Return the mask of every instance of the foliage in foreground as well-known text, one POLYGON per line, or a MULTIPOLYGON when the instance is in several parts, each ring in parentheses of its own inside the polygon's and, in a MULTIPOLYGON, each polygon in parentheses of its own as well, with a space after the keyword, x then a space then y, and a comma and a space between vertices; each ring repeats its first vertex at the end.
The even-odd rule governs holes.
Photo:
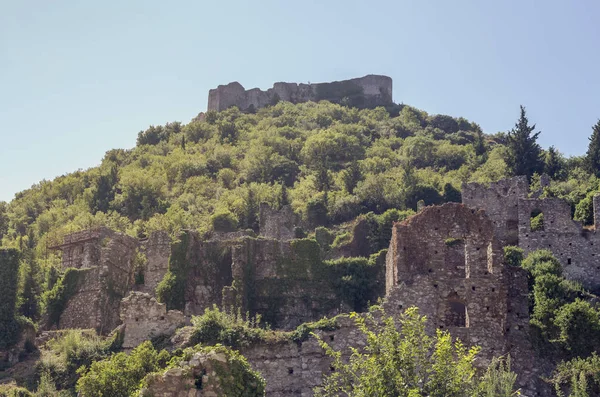
POLYGON ((48 342, 46 348, 42 350, 41 358, 37 364, 37 372, 49 378, 53 385, 60 390, 73 389, 78 378, 77 369, 84 365, 88 365, 93 362, 104 358, 119 347, 119 341, 116 336, 112 338, 106 339, 98 336, 92 331, 68 330, 61 336, 48 342))
POLYGON ((89 367, 83 366, 77 372, 81 376, 77 383, 77 391, 83 397, 126 397, 131 395, 140 388, 140 383, 147 374, 165 368, 170 358, 170 354, 164 350, 157 352, 149 340, 136 347, 129 355, 122 353, 118 353, 107 359, 92 363, 89 367))
POLYGON ((321 345, 333 360, 333 372, 325 378, 322 387, 315 389, 315 397, 336 397, 344 394, 350 397, 384 396, 395 397, 507 397, 519 394, 514 389, 516 374, 510 371, 510 359, 503 361, 495 359, 483 375, 479 377, 473 363, 480 348, 476 347, 468 349, 458 340, 454 342, 448 332, 437 331, 436 335, 432 337, 425 333, 426 317, 418 315, 418 309, 413 307, 406 310, 397 323, 392 317, 388 317, 381 311, 382 318, 379 322, 373 312, 362 316, 354 314, 355 323, 366 339, 367 343, 364 352, 354 348, 348 362, 342 358, 342 352, 333 350, 325 341, 319 340, 321 345))

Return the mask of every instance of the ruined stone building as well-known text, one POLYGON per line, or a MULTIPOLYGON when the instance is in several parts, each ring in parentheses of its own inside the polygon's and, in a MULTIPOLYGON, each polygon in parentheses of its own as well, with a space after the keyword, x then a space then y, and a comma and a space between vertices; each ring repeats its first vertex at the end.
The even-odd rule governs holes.
POLYGON ((239 82, 233 82, 226 85, 221 85, 209 91, 208 104, 207 110, 221 111, 233 106, 237 107, 243 111, 256 110, 276 103, 281 100, 293 103, 326 100, 336 103, 346 102, 356 107, 371 107, 392 105, 392 79, 386 76, 376 75, 368 75, 363 77, 347 80, 327 83, 309 84, 286 83, 282 82, 275 83, 272 88, 264 91, 257 88, 246 90, 239 82))
MULTIPOLYGON (((527 253, 540 249, 549 249, 562 264, 565 277, 580 282, 587 288, 597 292, 600 287, 600 237, 595 228, 586 228, 572 218, 570 205, 564 200, 556 198, 536 198, 537 194, 530 194, 526 177, 520 176, 485 185, 476 183, 464 184, 462 188, 463 203, 473 208, 483 209, 492 221, 497 235, 504 245, 518 245, 527 253), (536 230, 531 228, 531 218, 543 213, 543 224, 536 230)), ((596 196, 593 201, 595 220, 600 218, 600 198, 596 196)))
MULTIPOLYGON (((140 241, 105 229, 83 232, 66 237, 64 244, 55 248, 63 250, 63 263, 79 268, 82 273, 75 292, 61 316, 58 328, 95 328, 106 334, 119 325, 124 335, 124 347, 129 350, 144 340, 170 333, 210 306, 240 307, 242 311, 259 314, 276 329, 292 329, 302 323, 354 310, 330 281, 331 276, 322 260, 319 245, 314 239, 293 239, 291 234, 295 221, 292 212, 285 209, 280 212, 263 207, 261 211, 261 237, 252 237, 242 233, 223 233, 204 240, 195 232, 186 232, 173 244, 165 233, 154 233, 146 240, 140 241), (179 307, 170 307, 155 300, 155 287, 168 271, 174 273, 181 288, 179 307), (146 257, 142 267, 137 260, 141 252, 146 257)), ((503 265, 502 247, 505 241, 521 241, 519 213, 532 209, 521 204, 522 179, 495 185, 516 207, 500 206, 501 199, 472 185, 465 189, 465 200, 495 203, 489 212, 467 205, 452 203, 424 208, 415 216, 394 225, 387 255, 377 266, 383 270, 381 281, 385 288, 384 307, 388 315, 397 316, 410 306, 417 306, 428 319, 429 331, 446 330, 469 345, 482 346, 478 365, 485 366, 493 356, 511 354, 519 385, 530 395, 539 388, 537 374, 531 371, 536 357, 527 337, 529 316, 527 276, 524 270, 503 265)), ((242 353, 267 381, 268 396, 312 395, 312 389, 320 384, 323 375, 333 371, 330 361, 314 338, 301 341, 266 341, 242 348, 242 353)), ((350 318, 341 315, 336 330, 318 332, 332 346, 347 352, 350 347, 364 347, 365 340, 350 318)), ((547 216, 547 221, 558 222, 558 217, 547 216)), ((548 209, 536 201, 531 201, 544 210, 548 209)), ((374 293, 371 302, 381 295, 374 293)))

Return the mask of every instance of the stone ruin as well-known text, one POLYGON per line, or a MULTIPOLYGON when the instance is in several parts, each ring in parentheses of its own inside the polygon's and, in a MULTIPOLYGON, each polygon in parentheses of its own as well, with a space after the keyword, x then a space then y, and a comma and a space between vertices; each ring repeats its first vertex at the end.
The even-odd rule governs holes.
POLYGON ((600 196, 594 197, 593 204, 595 226, 591 228, 583 227, 581 223, 572 219, 570 205, 564 200, 556 198, 539 198, 539 192, 533 192, 530 198, 529 185, 525 176, 520 176, 487 185, 476 183, 463 184, 462 189, 463 203, 471 207, 483 209, 492 221, 496 234, 504 245, 517 245, 527 253, 540 249, 550 250, 562 264, 565 277, 582 283, 584 287, 596 292, 600 290, 600 236, 597 232, 597 226, 600 221, 600 196), (543 213, 543 225, 537 230, 531 230, 531 217, 543 213))
POLYGON ((134 348, 145 341, 158 337, 173 334, 175 330, 187 324, 186 319, 182 312, 174 310, 167 311, 166 305, 158 302, 153 297, 146 293, 138 292, 132 292, 121 301, 120 318, 122 322, 121 330, 124 334, 122 348, 128 350, 134 348))
MULTIPOLYGON (((171 245, 166 234, 153 234, 147 241, 139 241, 113 232, 101 231, 97 237, 80 240, 70 237, 62 249, 89 252, 91 260, 70 263, 85 263, 90 272, 74 298, 78 308, 63 313, 59 327, 94 328, 105 333, 122 323, 125 349, 130 349, 145 340, 167 334, 188 321, 190 315, 201 314, 208 306, 240 307, 242 311, 259 314, 276 329, 292 329, 301 323, 351 311, 312 264, 319 261, 319 245, 311 240, 289 239, 292 221, 289 211, 276 212, 263 207, 261 211, 261 237, 227 236, 203 240, 194 232, 185 232, 179 242, 171 245), (98 287, 90 294, 94 279, 111 279, 110 267, 120 258, 119 269, 126 269, 128 289, 112 308, 116 319, 103 312, 104 318, 87 309, 108 292, 98 287), (181 265, 185 271, 184 306, 182 312, 169 310, 153 298, 153 288, 168 270, 181 265), (135 286, 132 264, 135 252, 144 252, 146 256, 144 284, 135 286), (108 321, 105 327, 98 321, 108 321)), ((485 366, 493 356, 511 354, 513 366, 524 395, 535 395, 532 391, 544 389, 532 369, 537 358, 527 336, 529 319, 527 275, 524 270, 503 265, 502 245, 509 241, 522 243, 520 215, 531 208, 524 203, 534 203, 548 212, 544 199, 520 198, 523 180, 518 179, 494 185, 501 194, 477 189, 472 185, 466 186, 463 196, 468 205, 451 203, 423 208, 418 214, 394 226, 384 268, 385 299, 383 304, 387 314, 396 316, 412 305, 429 318, 429 331, 446 330, 469 345, 480 345, 482 349, 478 365, 485 366), (489 214, 477 207, 492 203, 489 214), (518 205, 514 207, 502 207, 501 202, 518 205)), ((267 379, 267 396, 312 395, 312 389, 320 384, 323 375, 334 370, 315 338, 300 342, 290 340, 258 343, 241 349, 241 354, 267 379)), ((350 347, 364 347, 364 338, 351 319, 342 315, 337 318, 337 330, 316 332, 333 347, 348 353, 350 347)), ((546 221, 554 227, 560 218, 547 215, 546 221)))
POLYGON ((243 111, 252 111, 282 101, 287 101, 295 104, 304 102, 326 100, 336 103, 344 102, 359 107, 368 107, 385 106, 393 104, 392 97, 392 79, 386 76, 378 75, 368 75, 364 77, 328 83, 308 84, 287 83, 281 82, 275 83, 272 88, 264 91, 257 88, 246 90, 239 82, 233 82, 226 85, 220 85, 216 88, 209 91, 207 111, 221 111, 233 106, 237 107, 243 111))

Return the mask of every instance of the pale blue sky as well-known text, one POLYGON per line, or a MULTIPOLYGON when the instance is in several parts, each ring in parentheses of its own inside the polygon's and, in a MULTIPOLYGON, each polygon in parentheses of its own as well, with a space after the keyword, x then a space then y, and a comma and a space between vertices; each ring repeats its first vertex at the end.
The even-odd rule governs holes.
POLYGON ((133 147, 138 130, 170 121, 187 122, 206 107, 208 89, 236 80, 246 87, 269 88, 274 81, 319 82, 350 78, 372 73, 390 75, 394 81, 394 101, 413 105, 427 111, 465 117, 479 123, 487 133, 510 130, 517 118, 519 104, 525 104, 531 119, 542 131, 540 141, 543 147, 554 145, 566 155, 584 154, 592 126, 600 116, 600 1, 503 0, 439 1, 266 0, 242 1, 132 1, 0 0, 0 200, 11 200, 14 193, 44 179, 97 165, 108 149, 133 147))

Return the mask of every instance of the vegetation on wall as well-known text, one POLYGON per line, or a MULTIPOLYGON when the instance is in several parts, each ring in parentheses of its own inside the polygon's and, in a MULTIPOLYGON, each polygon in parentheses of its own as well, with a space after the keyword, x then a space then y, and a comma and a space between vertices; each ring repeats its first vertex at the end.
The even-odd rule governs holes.
POLYGON ((60 279, 54 284, 53 288, 45 292, 42 298, 45 313, 48 317, 49 325, 58 325, 62 314, 70 298, 72 298, 77 291, 77 287, 81 279, 90 270, 82 269, 68 268, 60 279))

